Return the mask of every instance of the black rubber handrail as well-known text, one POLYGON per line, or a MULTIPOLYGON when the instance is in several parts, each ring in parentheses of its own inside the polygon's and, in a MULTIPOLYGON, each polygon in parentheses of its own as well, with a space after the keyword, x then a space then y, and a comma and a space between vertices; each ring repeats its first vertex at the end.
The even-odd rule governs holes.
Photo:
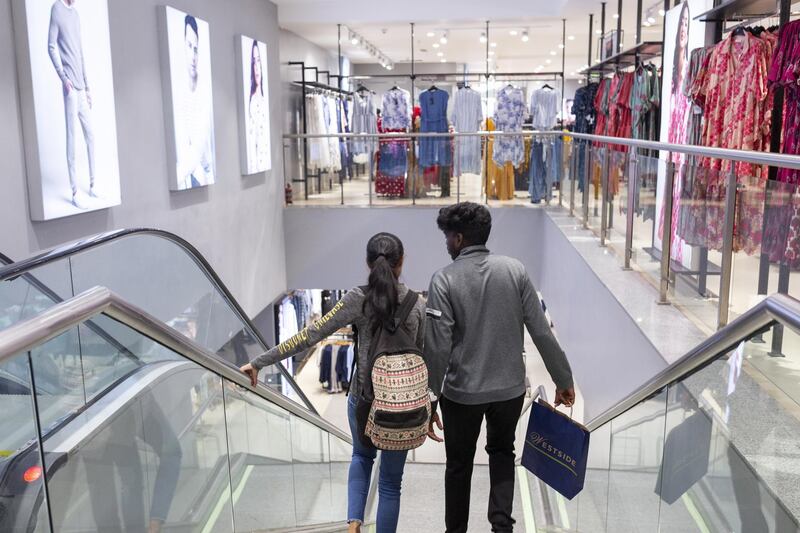
MULTIPOLYGON (((269 345, 203 255, 190 243, 176 234, 163 230, 151 228, 129 228, 102 233, 76 241, 72 243, 59 246, 26 259, 18 261, 0 268, 0 281, 12 280, 37 268, 104 245, 124 238, 142 235, 150 235, 165 239, 179 246, 190 256, 211 282, 220 292, 242 322, 247 330, 259 343, 264 351, 269 350, 269 345)), ((307 397, 297 385, 294 379, 281 364, 274 365, 283 376, 288 381, 304 403, 306 408, 314 414, 319 414, 307 397)))

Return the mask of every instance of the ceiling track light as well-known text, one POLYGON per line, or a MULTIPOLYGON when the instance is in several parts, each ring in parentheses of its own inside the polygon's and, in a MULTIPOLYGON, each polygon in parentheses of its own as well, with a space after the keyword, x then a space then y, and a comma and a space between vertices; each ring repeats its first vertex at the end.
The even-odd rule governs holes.
POLYGON ((664 17, 666 13, 664 9, 662 7, 658 12, 659 16, 664 17))
POLYGON ((487 41, 487 37, 485 32, 481 32, 480 37, 479 39, 480 43, 486 43, 487 41))
POLYGON ((441 44, 447 44, 448 40, 448 35, 446 30, 442 35, 439 40, 441 44))
POLYGON ((349 39, 352 44, 361 48, 367 53, 376 59, 379 64, 388 70, 392 69, 394 65, 390 58, 374 45, 366 40, 359 34, 350 28, 345 27, 349 39))
POLYGON ((521 38, 522 42, 528 42, 529 40, 528 30, 522 32, 522 36, 521 38))
POLYGON ((511 36, 515 36, 518 35, 518 31, 516 30, 510 30, 509 33, 511 36))

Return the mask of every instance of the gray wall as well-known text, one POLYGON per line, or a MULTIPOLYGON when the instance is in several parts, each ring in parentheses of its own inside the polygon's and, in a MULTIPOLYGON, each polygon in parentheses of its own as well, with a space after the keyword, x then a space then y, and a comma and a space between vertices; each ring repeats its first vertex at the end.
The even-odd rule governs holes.
MULTIPOLYGON (((282 104, 283 108, 282 123, 284 133, 302 133, 302 88, 292 82, 302 80, 300 66, 289 66, 288 62, 304 61, 307 66, 329 71, 332 74, 338 74, 338 55, 320 47, 287 30, 280 29, 280 49, 282 104)), ((287 181, 302 179, 302 143, 296 140, 283 142, 284 163, 284 178, 287 181)), ((342 75, 348 76, 350 72, 350 61, 343 57, 342 75)), ((293 183, 296 198, 301 198, 303 185, 299 183, 293 183)), ((315 81, 315 73, 311 70, 306 70, 306 80, 315 81)), ((327 83, 328 77, 320 74, 320 82, 327 83)), ((332 86, 338 86, 338 80, 332 78, 330 82, 332 86)), ((347 89, 347 80, 343 80, 343 87, 347 89)), ((323 180, 323 185, 327 184, 329 180, 323 180)), ((312 179, 312 184, 317 183, 312 179)))
POLYGON ((162 228, 180 235, 201 249, 249 314, 260 311, 285 288, 283 221, 281 212, 283 193, 280 120, 275 120, 272 127, 273 171, 245 178, 240 175, 237 97, 237 74, 234 39, 241 32, 268 44, 270 100, 270 115, 277 118, 282 114, 276 5, 264 0, 170 0, 169 4, 208 20, 211 34, 217 168, 217 184, 204 189, 170 193, 168 189, 166 143, 156 8, 163 0, 109 1, 109 8, 121 178, 122 206, 47 222, 31 223, 29 217, 13 36, 11 0, 0 0, 0 137, 0 159, 2 166, 0 204, 0 250, 13 258, 23 258, 35 252, 85 236, 117 228, 144 226, 162 228))
MULTIPOLYGON (((587 420, 614 404, 666 366, 665 361, 637 325, 549 217, 543 209, 501 208, 492 210, 494 221, 489 247, 493 252, 515 256, 525 263, 537 288, 542 292, 587 403, 585 412, 587 420)), ((406 253, 403 280, 411 287, 420 290, 426 289, 432 273, 451 261, 445 252, 443 235, 436 228, 436 208, 298 208, 285 210, 287 253, 287 274, 289 287, 343 289, 362 284, 366 281, 365 246, 370 236, 379 231, 395 232, 404 242, 406 253)))

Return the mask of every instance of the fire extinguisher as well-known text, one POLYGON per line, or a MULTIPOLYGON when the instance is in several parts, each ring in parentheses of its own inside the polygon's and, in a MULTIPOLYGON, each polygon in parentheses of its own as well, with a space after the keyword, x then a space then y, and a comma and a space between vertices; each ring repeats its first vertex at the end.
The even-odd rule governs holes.
POLYGON ((292 205, 293 203, 293 189, 291 183, 286 183, 285 188, 285 201, 286 205, 292 205))

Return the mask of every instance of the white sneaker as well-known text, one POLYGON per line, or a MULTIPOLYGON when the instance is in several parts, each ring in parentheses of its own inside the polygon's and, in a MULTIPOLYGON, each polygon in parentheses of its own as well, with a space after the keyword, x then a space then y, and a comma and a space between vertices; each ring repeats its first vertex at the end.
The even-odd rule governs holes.
POLYGON ((73 194, 71 203, 77 208, 82 210, 86 210, 88 208, 87 207, 84 203, 80 201, 77 194, 73 194))

